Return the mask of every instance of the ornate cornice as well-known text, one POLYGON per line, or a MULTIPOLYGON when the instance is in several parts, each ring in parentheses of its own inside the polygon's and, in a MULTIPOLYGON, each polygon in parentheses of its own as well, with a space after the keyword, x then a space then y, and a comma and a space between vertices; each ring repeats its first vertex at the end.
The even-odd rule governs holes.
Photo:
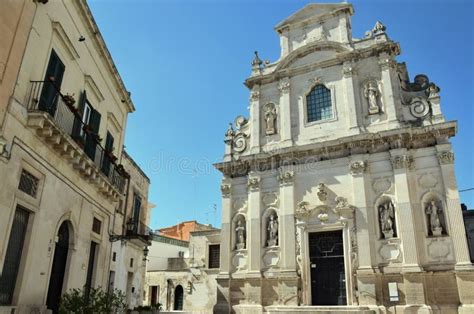
POLYGON ((454 163, 454 153, 449 151, 444 151, 446 152, 442 152, 438 153, 438 157, 437 155, 440 164, 450 164, 454 163))
POLYGON ((287 165, 299 165, 353 156, 355 154, 370 154, 384 152, 388 152, 392 149, 402 148, 411 149, 415 149, 434 146, 439 144, 438 138, 448 138, 455 135, 456 131, 456 123, 454 121, 416 128, 408 127, 395 130, 390 130, 374 133, 367 133, 298 146, 296 151, 295 147, 282 148, 273 154, 257 154, 241 155, 240 159, 213 164, 217 169, 226 175, 236 177, 243 176, 247 176, 250 171, 264 171, 275 170, 287 165))
POLYGON ((404 155, 400 155, 396 156, 393 156, 391 159, 393 169, 403 169, 401 168, 411 169, 414 161, 412 156, 404 155))
POLYGON ((355 161, 351 163, 350 162, 349 169, 351 174, 354 175, 359 175, 364 173, 367 172, 368 168, 368 162, 364 160, 365 161, 361 160, 359 161, 355 161))

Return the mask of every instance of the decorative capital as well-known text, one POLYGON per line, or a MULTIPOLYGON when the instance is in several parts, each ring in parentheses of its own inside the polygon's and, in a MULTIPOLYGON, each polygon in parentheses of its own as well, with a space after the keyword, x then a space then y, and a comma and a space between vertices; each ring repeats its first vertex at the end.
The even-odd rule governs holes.
POLYGON ((305 201, 301 201, 303 202, 298 203, 295 213, 295 217, 299 219, 303 219, 307 218, 312 215, 313 211, 313 208, 311 208, 309 203, 305 201))
POLYGON ((290 89, 290 81, 288 77, 281 79, 278 84, 278 89, 280 92, 280 94, 284 94, 289 93, 290 89))
POLYGON ((438 153, 438 159, 440 164, 450 164, 454 163, 454 153, 449 151, 444 151, 446 152, 442 152, 438 153))
POLYGON ((411 169, 413 165, 413 161, 414 161, 412 156, 404 155, 401 155, 397 156, 393 156, 391 159, 393 169, 403 169, 401 168, 411 169))
POLYGON ((250 94, 250 100, 253 101, 258 101, 260 97, 260 91, 256 90, 252 90, 250 94))
POLYGON ((342 71, 343 75, 345 78, 350 77, 354 74, 355 71, 351 63, 347 62, 346 61, 343 65, 342 71))
POLYGON ((359 175, 367 172, 368 168, 368 162, 364 160, 365 161, 359 160, 361 161, 355 161, 350 164, 349 169, 351 174, 354 175, 359 175))
POLYGON ((221 192, 223 197, 229 197, 231 193, 231 185, 229 184, 221 184, 221 192))
POLYGON ((323 183, 319 183, 317 187, 317 195, 319 200, 323 202, 325 202, 327 199, 328 194, 326 190, 326 185, 323 183))
POLYGON ((262 180, 258 177, 248 177, 247 185, 250 190, 258 190, 260 186, 260 181, 262 180))
POLYGON ((382 70, 388 70, 389 68, 393 68, 396 66, 396 62, 392 59, 389 57, 384 57, 379 59, 378 63, 380 66, 382 70))
POLYGON ((293 183, 294 173, 294 171, 286 171, 284 172, 280 172, 279 177, 278 175, 278 179, 280 183, 280 184, 284 185, 293 183))

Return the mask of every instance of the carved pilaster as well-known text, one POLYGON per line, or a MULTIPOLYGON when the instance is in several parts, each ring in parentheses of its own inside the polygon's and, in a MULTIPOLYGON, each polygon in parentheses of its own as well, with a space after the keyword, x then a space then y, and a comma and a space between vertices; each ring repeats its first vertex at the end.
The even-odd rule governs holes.
POLYGON ((367 172, 368 170, 368 161, 362 160, 358 161, 351 162, 349 168, 351 174, 354 175, 360 175, 367 172))
POLYGON ((401 169, 405 168, 408 169, 412 169, 414 161, 412 156, 404 155, 400 155, 396 156, 391 157, 391 161, 393 169, 401 169))
POLYGON ((449 151, 444 151, 446 152, 441 152, 437 155, 439 162, 439 164, 443 165, 444 164, 450 164, 454 163, 454 153, 449 151))

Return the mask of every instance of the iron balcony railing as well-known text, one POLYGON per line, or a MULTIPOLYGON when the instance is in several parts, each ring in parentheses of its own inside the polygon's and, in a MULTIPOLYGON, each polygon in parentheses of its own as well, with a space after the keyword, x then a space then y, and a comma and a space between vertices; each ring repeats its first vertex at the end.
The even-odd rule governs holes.
POLYGON ((148 239, 150 239, 153 234, 153 230, 142 222, 133 220, 134 219, 130 219, 126 224, 126 236, 133 237, 140 237, 148 239))
POLYGON ((84 123, 81 115, 75 106, 73 97, 69 95, 63 95, 56 86, 53 81, 31 81, 31 87, 27 103, 27 109, 30 111, 40 111, 47 112, 59 128, 72 137, 83 149, 86 154, 94 163, 97 168, 107 177, 109 181, 120 193, 124 192, 125 183, 127 175, 122 166, 117 164, 115 156, 101 145, 99 136, 93 132, 88 124, 84 123))

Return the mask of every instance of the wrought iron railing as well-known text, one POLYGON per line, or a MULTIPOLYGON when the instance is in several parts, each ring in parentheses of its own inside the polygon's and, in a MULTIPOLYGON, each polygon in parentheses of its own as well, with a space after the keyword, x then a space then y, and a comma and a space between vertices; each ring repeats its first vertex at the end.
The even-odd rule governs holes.
POLYGON ((127 222, 126 227, 126 236, 130 236, 151 237, 153 234, 153 230, 149 227, 143 223, 139 221, 135 221, 131 219, 127 222))
POLYGON ((122 166, 117 164, 115 156, 101 145, 99 136, 93 132, 88 124, 84 123, 80 114, 74 104, 74 100, 72 96, 62 94, 53 81, 31 81, 31 87, 27 102, 27 109, 31 111, 40 111, 47 112, 58 127, 74 139, 78 145, 82 147, 87 156, 92 160, 97 168, 108 178, 110 183, 121 193, 124 192, 126 173, 122 166))

